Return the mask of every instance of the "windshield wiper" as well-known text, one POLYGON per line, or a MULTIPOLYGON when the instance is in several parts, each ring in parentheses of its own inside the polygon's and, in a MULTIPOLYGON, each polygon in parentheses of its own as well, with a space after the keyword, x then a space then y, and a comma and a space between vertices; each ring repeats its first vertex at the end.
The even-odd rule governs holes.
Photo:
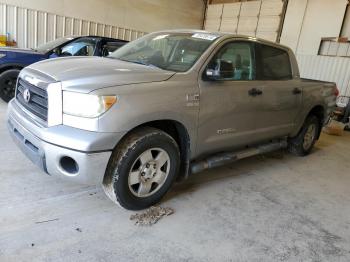
POLYGON ((122 61, 127 62, 138 64, 147 66, 152 67, 159 68, 157 69, 162 69, 162 68, 151 63, 147 63, 139 60, 126 60, 118 58, 115 58, 122 61))
POLYGON ((132 63, 143 65, 156 68, 163 70, 164 70, 164 69, 158 66, 151 63, 147 63, 142 61, 134 60, 125 60, 120 58, 116 58, 111 56, 107 56, 106 58, 116 59, 122 61, 132 63))
POLYGON ((160 67, 155 65, 151 63, 147 63, 142 61, 134 60, 132 60, 127 62, 130 62, 143 65, 157 68, 161 69, 160 67))

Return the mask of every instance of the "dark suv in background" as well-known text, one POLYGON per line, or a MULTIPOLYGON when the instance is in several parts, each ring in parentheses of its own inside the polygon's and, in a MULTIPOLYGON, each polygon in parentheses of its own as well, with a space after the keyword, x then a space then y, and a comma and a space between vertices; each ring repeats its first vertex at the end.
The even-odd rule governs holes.
POLYGON ((42 45, 34 49, 4 48, 0 48, 0 97, 7 102, 13 98, 15 94, 16 81, 21 69, 33 63, 43 60, 51 58, 71 56, 107 56, 112 52, 116 50, 128 41, 104 37, 94 36, 81 36, 79 37, 68 37, 60 38, 42 45))

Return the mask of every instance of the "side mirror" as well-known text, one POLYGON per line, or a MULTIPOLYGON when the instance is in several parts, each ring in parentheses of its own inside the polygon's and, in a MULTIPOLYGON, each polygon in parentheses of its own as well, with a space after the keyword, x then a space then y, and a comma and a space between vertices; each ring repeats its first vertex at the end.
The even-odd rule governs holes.
POLYGON ((220 74, 219 70, 213 69, 211 69, 207 68, 205 72, 205 75, 206 79, 211 80, 216 80, 220 79, 220 74))
POLYGON ((216 68, 214 69, 207 68, 205 72, 205 77, 209 80, 219 80, 227 78, 233 78, 234 72, 234 70, 232 62, 227 61, 223 60, 219 60, 218 59, 216 68))

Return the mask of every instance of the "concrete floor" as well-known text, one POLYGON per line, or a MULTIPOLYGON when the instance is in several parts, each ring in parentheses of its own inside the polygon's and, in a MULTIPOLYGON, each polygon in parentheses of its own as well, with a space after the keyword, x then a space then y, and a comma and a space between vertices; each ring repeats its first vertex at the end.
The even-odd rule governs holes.
POLYGON ((176 186, 167 196, 162 205, 174 208, 177 213, 163 219, 151 227, 137 227, 129 219, 130 215, 135 213, 120 209, 107 199, 101 189, 72 184, 48 176, 39 172, 19 151, 12 142, 5 127, 4 118, 6 105, 0 101, 0 178, 0 261, 165 261, 350 261, 350 134, 340 137, 334 137, 323 134, 314 151, 310 156, 301 158, 280 152, 248 159, 194 176, 184 183, 176 186))

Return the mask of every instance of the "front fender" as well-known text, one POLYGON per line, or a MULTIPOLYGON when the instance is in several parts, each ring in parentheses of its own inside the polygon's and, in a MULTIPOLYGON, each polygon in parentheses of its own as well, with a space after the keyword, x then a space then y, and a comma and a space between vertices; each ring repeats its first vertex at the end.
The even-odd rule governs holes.
POLYGON ((192 94, 196 92, 198 87, 188 82, 184 83, 173 82, 169 81, 155 82, 138 85, 121 86, 114 88, 109 88, 97 91, 105 95, 110 94, 117 94, 118 101, 110 110, 100 117, 98 127, 99 131, 106 132, 127 132, 139 126, 149 122, 160 120, 172 120, 180 123, 186 128, 190 138, 192 148, 195 148, 197 124, 199 111, 199 104, 189 104, 186 98, 187 94, 192 94))

